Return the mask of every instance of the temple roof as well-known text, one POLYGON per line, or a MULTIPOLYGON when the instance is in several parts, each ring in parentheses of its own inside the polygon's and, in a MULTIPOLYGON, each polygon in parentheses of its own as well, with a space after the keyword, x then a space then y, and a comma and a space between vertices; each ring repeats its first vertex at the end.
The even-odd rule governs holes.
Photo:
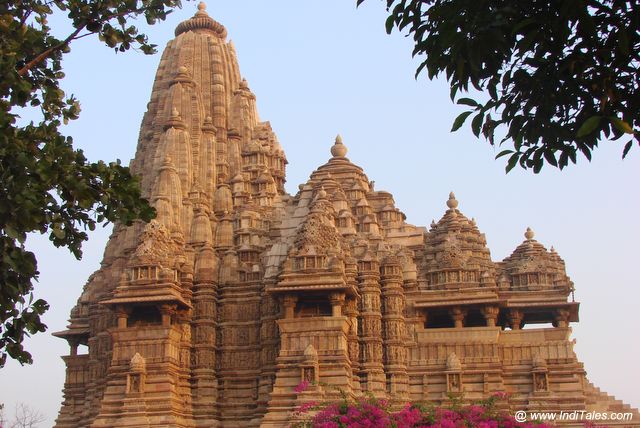
POLYGON ((535 272, 556 274, 562 277, 566 275, 564 262, 554 250, 549 251, 540 243, 534 239, 535 235, 531 228, 527 228, 525 234, 525 240, 514 250, 512 254, 503 261, 505 269, 510 273, 531 273, 535 272))
POLYGON ((432 223, 429 235, 427 237, 426 247, 427 265, 430 270, 456 268, 480 270, 484 272, 493 271, 493 266, 487 246, 485 236, 478 230, 475 220, 466 218, 457 208, 459 204, 452 191, 447 202, 447 210, 441 219, 436 223, 432 223))

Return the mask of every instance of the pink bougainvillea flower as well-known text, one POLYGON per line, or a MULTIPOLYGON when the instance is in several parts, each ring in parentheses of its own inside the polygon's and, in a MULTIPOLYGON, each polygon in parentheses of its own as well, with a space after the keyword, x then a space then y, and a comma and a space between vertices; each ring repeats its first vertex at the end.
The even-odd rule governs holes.
POLYGON ((309 386, 309 381, 305 380, 304 380, 295 387, 294 390, 296 393, 300 393, 306 390, 309 386))

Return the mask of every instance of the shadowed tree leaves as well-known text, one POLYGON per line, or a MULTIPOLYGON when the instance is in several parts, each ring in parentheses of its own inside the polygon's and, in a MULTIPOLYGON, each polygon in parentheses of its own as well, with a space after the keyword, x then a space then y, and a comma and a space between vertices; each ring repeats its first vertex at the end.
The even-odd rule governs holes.
POLYGON ((510 155, 507 162, 507 172, 517 165, 539 172, 545 163, 561 168, 576 162, 580 153, 589 160, 598 144, 608 139, 624 139, 623 159, 640 140, 640 5, 637 1, 541 0, 520 2, 497 0, 386 0, 389 16, 386 22, 387 33, 396 27, 412 36, 415 44, 413 55, 424 59, 417 69, 416 76, 425 71, 430 80, 444 73, 451 87, 451 99, 455 100, 457 94, 473 89, 483 92, 480 101, 461 97, 457 103, 473 108, 457 117, 451 130, 458 130, 473 112, 471 127, 475 136, 483 135, 492 145, 499 134, 499 144, 508 146, 495 157, 510 155))
POLYGON ((77 118, 80 112, 79 102, 72 96, 67 96, 58 84, 63 77, 62 60, 74 40, 94 35, 118 53, 134 48, 148 54, 155 52, 155 47, 129 21, 143 16, 149 24, 165 19, 171 8, 181 5, 179 0, 104 0, 99 2, 82 0, 9 0, 0 3, 0 192, 0 368, 9 356, 23 363, 31 363, 31 355, 22 347, 25 336, 44 331, 46 327, 39 318, 48 308, 46 301, 33 299, 33 282, 38 276, 36 256, 25 248, 28 233, 37 232, 48 235, 54 246, 68 248, 77 258, 81 258, 81 245, 87 238, 86 230, 93 230, 96 224, 117 221, 127 224, 139 219, 148 222, 156 213, 141 196, 137 178, 118 162, 88 162, 81 150, 74 149, 72 138, 59 132, 61 125, 77 118), (47 19, 54 13, 66 16, 72 28, 65 38, 59 39, 52 35, 47 19), (27 124, 19 115, 25 112, 35 119, 27 124))

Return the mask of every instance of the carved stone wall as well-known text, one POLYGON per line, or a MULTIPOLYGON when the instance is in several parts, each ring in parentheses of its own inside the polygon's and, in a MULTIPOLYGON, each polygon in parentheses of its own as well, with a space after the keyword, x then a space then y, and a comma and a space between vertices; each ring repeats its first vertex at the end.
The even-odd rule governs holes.
POLYGON ((338 135, 328 161, 317 168, 294 196, 284 192, 286 157, 269 123, 258 120, 255 97, 241 76, 232 42, 226 41, 226 29, 207 14, 202 3, 194 17, 180 24, 162 56, 131 168, 142 177, 143 192, 159 213, 150 224, 116 225, 107 245, 101 268, 90 277, 71 315, 68 329, 56 334, 70 343, 64 397, 56 427, 176 426, 183 427, 288 426, 293 409, 306 401, 338 398, 338 388, 354 398, 366 393, 389 399, 392 406, 401 406, 408 400, 446 403, 452 393, 466 400, 481 400, 498 391, 508 392, 512 409, 577 410, 606 410, 615 408, 615 401, 589 384, 570 340, 570 323, 578 321, 579 304, 572 300, 573 285, 557 252, 547 250, 528 229, 523 243, 503 262, 494 262, 475 221, 464 216, 454 195, 450 194, 444 215, 428 229, 407 224, 389 192, 377 190, 362 169, 347 159, 347 147, 338 135), (304 381, 312 382, 306 392, 297 394, 294 387, 304 381), (77 346, 88 345, 88 355, 77 355, 77 346), (553 328, 522 329, 552 322, 553 328))

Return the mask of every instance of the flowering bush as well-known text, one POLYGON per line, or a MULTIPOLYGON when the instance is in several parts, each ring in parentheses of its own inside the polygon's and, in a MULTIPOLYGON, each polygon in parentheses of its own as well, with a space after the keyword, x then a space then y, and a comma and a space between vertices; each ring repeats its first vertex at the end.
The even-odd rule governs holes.
POLYGON ((314 403, 307 403, 298 408, 296 414, 297 418, 313 410, 319 411, 313 416, 309 415, 300 422, 292 425, 296 427, 331 428, 464 428, 470 427, 485 428, 548 428, 552 425, 533 422, 517 422, 512 416, 496 410, 495 405, 496 401, 505 399, 506 395, 499 393, 478 404, 462 406, 459 401, 453 400, 450 408, 438 408, 417 404, 407 404, 399 411, 394 412, 390 410, 388 402, 371 397, 361 398, 353 402, 344 397, 340 402, 321 405, 314 403))

